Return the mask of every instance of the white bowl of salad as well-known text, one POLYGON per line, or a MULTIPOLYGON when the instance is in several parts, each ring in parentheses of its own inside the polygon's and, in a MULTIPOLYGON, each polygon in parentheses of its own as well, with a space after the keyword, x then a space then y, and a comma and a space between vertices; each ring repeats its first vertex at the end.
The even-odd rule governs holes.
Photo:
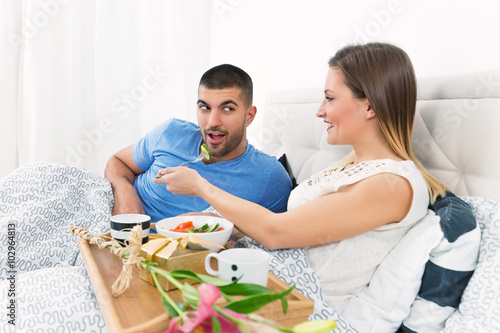
MULTIPOLYGON (((187 235, 193 235, 205 240, 219 245, 224 247, 231 235, 234 225, 229 221, 220 217, 210 216, 194 215, 192 216, 178 216, 161 220, 156 223, 156 229, 158 234, 165 236, 176 238, 184 237, 187 235)), ((200 244, 214 253, 223 249, 221 248, 204 244, 200 244)))

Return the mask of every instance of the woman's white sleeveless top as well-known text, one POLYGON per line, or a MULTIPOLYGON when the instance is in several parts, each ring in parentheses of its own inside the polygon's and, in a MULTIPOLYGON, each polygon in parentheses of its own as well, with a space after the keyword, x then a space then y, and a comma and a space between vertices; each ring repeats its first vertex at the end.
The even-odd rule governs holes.
MULTIPOLYGON (((371 176, 383 173, 392 173, 406 178, 412 186, 413 192, 412 205, 407 215, 402 221, 385 225, 351 238, 337 242, 321 245, 306 248, 307 257, 320 282, 324 299, 332 308, 341 313, 345 304, 350 297, 354 296, 367 286, 375 270, 389 252, 414 224, 424 217, 427 213, 429 198, 428 192, 424 179, 412 161, 397 161, 389 159, 382 159, 362 162, 346 170, 340 170, 335 167, 335 163, 326 169, 317 173, 304 181, 292 191, 288 203, 289 210, 327 194, 339 191, 345 186, 353 184, 371 176)), ((336 213, 332 211, 332 216, 336 213)))

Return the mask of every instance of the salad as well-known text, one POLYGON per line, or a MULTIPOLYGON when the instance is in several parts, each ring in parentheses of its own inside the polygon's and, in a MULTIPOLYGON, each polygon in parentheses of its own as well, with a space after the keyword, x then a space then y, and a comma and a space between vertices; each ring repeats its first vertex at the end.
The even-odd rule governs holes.
POLYGON ((215 232, 224 230, 225 229, 221 227, 220 228, 219 223, 216 223, 212 226, 211 227, 206 223, 200 226, 194 226, 193 222, 192 221, 188 221, 180 224, 176 227, 173 229, 168 230, 171 231, 177 232, 192 233, 204 233, 215 232))

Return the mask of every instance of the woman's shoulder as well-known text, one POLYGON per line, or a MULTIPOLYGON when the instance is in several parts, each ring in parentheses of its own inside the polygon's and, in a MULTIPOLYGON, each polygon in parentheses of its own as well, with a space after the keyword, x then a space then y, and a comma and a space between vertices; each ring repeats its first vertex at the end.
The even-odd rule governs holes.
POLYGON ((379 174, 393 174, 407 179, 411 182, 415 181, 424 180, 420 172, 412 160, 377 159, 374 160, 364 161, 343 170, 338 171, 339 173, 343 173, 345 177, 349 178, 350 177, 356 178, 360 180, 364 178, 379 174))
POLYGON ((352 168, 347 170, 354 174, 361 173, 365 173, 367 177, 376 175, 380 176, 374 178, 384 179, 405 180, 409 182, 414 191, 427 193, 427 187, 424 179, 420 171, 412 160, 377 159, 365 162, 361 162, 359 168, 366 169, 364 172, 352 168))
POLYGON ((384 159, 377 159, 364 161, 357 163, 359 164, 353 165, 351 169, 362 168, 366 168, 376 170, 374 171, 381 170, 389 170, 399 172, 405 172, 405 170, 416 170, 417 168, 412 160, 398 160, 386 158, 384 159))
POLYGON ((412 160, 377 159, 368 161, 361 162, 354 166, 341 172, 343 180, 344 186, 357 183, 363 183, 368 189, 372 188, 374 191, 381 192, 394 190, 398 188, 401 190, 408 189, 412 192, 417 202, 428 200, 428 191, 426 183, 420 171, 412 160))
POLYGON ((364 183, 368 193, 372 191, 372 195, 384 195, 388 194, 392 191, 400 193, 404 196, 404 199, 393 195, 391 204, 402 206, 406 206, 406 213, 397 225, 390 224, 380 227, 380 231, 398 226, 399 227, 412 225, 426 214, 429 203, 429 194, 426 182, 423 176, 413 161, 409 160, 400 161, 392 160, 388 160, 385 165, 387 169, 371 179, 367 179, 364 183))
POLYGON ((384 173, 388 173, 398 175, 407 178, 420 177, 421 175, 414 163, 410 160, 377 159, 371 160, 363 161, 353 165, 341 165, 338 163, 334 163, 319 173, 326 175, 333 175, 335 177, 348 182, 352 181, 357 182, 365 178, 384 173))
POLYGON ((383 162, 383 166, 381 166, 381 172, 385 172, 393 174, 397 176, 403 177, 409 181, 413 188, 417 187, 426 189, 426 186, 424 178, 420 171, 412 160, 403 160, 399 161, 391 159, 386 159, 384 160, 378 160, 383 162))

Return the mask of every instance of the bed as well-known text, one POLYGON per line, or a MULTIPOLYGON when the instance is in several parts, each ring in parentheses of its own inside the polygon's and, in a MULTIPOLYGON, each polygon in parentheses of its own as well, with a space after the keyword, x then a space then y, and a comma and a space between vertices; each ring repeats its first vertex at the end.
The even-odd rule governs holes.
MULTIPOLYGON (((106 332, 106 328, 75 239, 68 231, 69 225, 77 225, 99 234, 106 232, 113 204, 112 189, 105 179, 80 168, 36 162, 21 166, 0 181, 0 298, 2 306, 0 312, 1 332, 106 332)), ((487 332, 499 330, 498 316, 500 309, 500 281, 498 277, 500 262, 500 190, 500 156, 497 152, 500 141, 500 72, 492 71, 444 77, 425 78, 419 79, 419 97, 413 144, 425 166, 471 207, 480 229, 477 266, 461 297, 460 303, 447 320, 434 327, 434 331, 451 332, 487 332)), ((290 175, 298 182, 343 156, 349 151, 349 147, 333 147, 327 145, 322 121, 315 118, 315 112, 322 99, 322 87, 289 91, 273 92, 268 95, 264 115, 264 127, 259 136, 259 143, 264 151, 281 159, 288 168, 290 175)), ((328 307, 322 300, 321 288, 301 249, 273 251, 272 269, 274 274, 289 283, 296 283, 296 288, 315 302, 315 311, 310 319, 333 318, 338 322, 337 333, 358 332, 355 326, 328 307)), ((413 311, 415 295, 410 293, 403 308, 393 320, 410 317, 413 311)), ((261 247, 250 239, 246 238, 238 242, 238 246, 261 247)), ((423 268, 417 264, 414 282, 420 281, 423 268)), ((421 258, 428 259, 434 248, 428 248, 421 258)), ((405 255, 396 246, 394 255, 405 255)), ((421 321, 429 321, 427 316, 418 316, 421 321)))
MULTIPOLYGON (((372 315, 371 320, 381 325, 359 322, 364 331, 377 332, 395 331, 399 326, 398 321, 408 318, 417 332, 485 332, 500 331, 498 316, 500 312, 500 284, 497 278, 500 261, 499 249, 500 217, 499 205, 500 197, 500 153, 500 70, 439 77, 427 77, 418 79, 418 101, 412 144, 417 155, 428 170, 471 207, 480 231, 476 246, 472 240, 468 245, 443 250, 442 245, 424 244, 421 235, 427 230, 412 230, 389 255, 385 262, 400 255, 398 264, 403 265, 408 261, 425 265, 429 257, 450 256, 466 248, 478 254, 477 266, 456 307, 445 310, 437 306, 427 306, 425 314, 421 311, 424 307, 410 295, 406 300, 397 299, 384 310, 374 314, 360 314, 359 317, 372 315), (404 247, 412 248, 411 253, 404 253, 404 247)), ((314 116, 323 98, 322 86, 304 89, 273 92, 267 96, 264 121, 265 125, 259 136, 263 151, 284 160, 290 175, 298 183, 346 155, 352 148, 345 146, 331 146, 326 143, 326 133, 323 122, 314 116)), ((310 290, 299 284, 300 290, 315 301, 316 310, 312 318, 319 318, 336 316, 322 301, 320 288, 310 290)), ((284 265, 280 277, 288 281, 296 281, 303 278, 303 268, 293 270, 284 265)), ((415 274, 403 291, 412 283, 417 294, 424 267, 413 267, 415 274)), ((339 332, 357 331, 341 317, 336 319, 340 327, 339 332)), ((395 287, 389 285, 384 291, 387 297, 393 295, 395 287)), ((309 270, 306 279, 316 282, 314 275, 309 270)), ((292 263, 303 257, 302 253, 293 257, 292 263)), ((445 294, 451 290, 436 290, 445 294)), ((309 283, 308 286, 317 286, 317 283, 309 283)), ((431 231, 429 238, 436 233, 431 231)))

